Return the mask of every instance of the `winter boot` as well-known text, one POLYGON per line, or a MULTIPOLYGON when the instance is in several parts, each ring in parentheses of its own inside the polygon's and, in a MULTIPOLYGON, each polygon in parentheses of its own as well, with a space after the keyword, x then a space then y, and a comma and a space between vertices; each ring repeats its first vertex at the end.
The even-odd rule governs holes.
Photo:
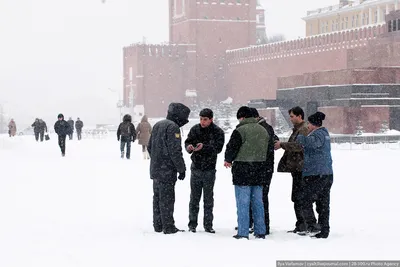
POLYGON ((124 156, 124 151, 121 151, 121 157, 123 160, 124 156))

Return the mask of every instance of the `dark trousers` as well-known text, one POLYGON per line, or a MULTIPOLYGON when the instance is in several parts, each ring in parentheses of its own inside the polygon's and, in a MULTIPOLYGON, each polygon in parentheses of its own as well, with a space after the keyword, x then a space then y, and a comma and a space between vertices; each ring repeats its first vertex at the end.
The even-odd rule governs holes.
POLYGON ((304 177, 305 188, 304 189, 304 196, 302 200, 302 205, 303 215, 307 226, 312 226, 315 222, 315 218, 313 208, 313 203, 316 202, 316 208, 318 215, 318 223, 321 228, 321 232, 325 233, 329 233, 330 229, 329 223, 330 209, 330 192, 333 182, 333 175, 320 175, 318 176, 310 176, 304 177))
POLYGON ((40 132, 40 141, 43 142, 44 140, 44 131, 42 132, 40 132))
POLYGON ((58 143, 60 148, 63 155, 65 154, 66 144, 66 136, 64 135, 59 135, 58 138, 58 143))
POLYGON ((213 218, 214 196, 214 192, 213 192, 216 176, 216 170, 204 171, 196 169, 191 169, 191 178, 190 182, 191 190, 189 208, 189 222, 188 226, 196 228, 198 224, 199 205, 202 193, 203 193, 203 204, 204 212, 203 225, 205 229, 209 229, 213 227, 213 218))
POLYGON ((142 152, 146 152, 147 150, 147 146, 146 145, 142 145, 142 152))
POLYGON ((131 145, 131 139, 128 137, 123 137, 125 136, 121 137, 120 148, 121 152, 121 156, 123 155, 125 150, 125 145, 126 147, 126 158, 129 159, 130 159, 131 145))
POLYGON ((77 130, 77 136, 78 140, 81 140, 82 138, 82 134, 81 136, 82 131, 81 130, 77 130))
MULTIPOLYGON (((273 173, 268 172, 267 175, 267 182, 264 186, 263 184, 263 194, 264 214, 266 230, 266 233, 269 234, 270 227, 269 210, 269 200, 268 196, 273 173)), ((252 228, 253 226, 253 222, 252 209, 250 204, 250 224, 249 228, 252 228)))
MULTIPOLYGON (((307 226, 305 220, 303 216, 302 206, 302 202, 304 195, 305 184, 302 176, 302 172, 292 172, 293 183, 292 184, 292 192, 291 199, 293 203, 294 201, 294 207, 296 218, 296 222, 295 227, 302 231, 303 231, 307 230, 307 226)), ((316 219, 314 215, 309 214, 309 222, 311 226, 311 223, 316 224, 316 219)))
POLYGON ((37 141, 39 141, 39 136, 40 132, 34 132, 36 142, 37 141))
POLYGON ((69 134, 68 133, 69 139, 70 140, 74 139, 73 138, 73 132, 69 134))
POLYGON ((153 222, 154 230, 159 232, 161 231, 168 232, 172 231, 175 227, 175 223, 173 215, 174 214, 175 194, 175 182, 162 182, 156 179, 153 179, 153 222))

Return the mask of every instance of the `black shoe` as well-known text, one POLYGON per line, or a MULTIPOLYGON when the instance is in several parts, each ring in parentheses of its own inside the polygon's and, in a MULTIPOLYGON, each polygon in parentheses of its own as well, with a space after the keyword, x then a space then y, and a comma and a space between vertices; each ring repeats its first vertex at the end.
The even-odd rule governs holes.
POLYGON ((62 157, 65 157, 65 153, 62 153, 62 157))
POLYGON ((329 232, 321 232, 317 234, 312 237, 316 238, 320 239, 318 238, 324 238, 324 239, 328 238, 329 234, 329 232))
POLYGON ((255 238, 258 239, 265 239, 265 235, 255 235, 255 238))
POLYGON ((175 227, 170 230, 164 230, 164 234, 174 234, 180 232, 186 232, 183 230, 181 230, 175 227))
POLYGON ((245 236, 234 235, 233 238, 238 239, 247 239, 248 241, 249 238, 245 236))
POLYGON ((212 228, 205 228, 205 232, 215 234, 216 233, 214 229, 212 228))
POLYGON ((196 228, 194 227, 189 227, 189 232, 196 233, 196 228))
POLYGON ((161 233, 162 231, 162 229, 155 228, 154 231, 158 233, 161 233))

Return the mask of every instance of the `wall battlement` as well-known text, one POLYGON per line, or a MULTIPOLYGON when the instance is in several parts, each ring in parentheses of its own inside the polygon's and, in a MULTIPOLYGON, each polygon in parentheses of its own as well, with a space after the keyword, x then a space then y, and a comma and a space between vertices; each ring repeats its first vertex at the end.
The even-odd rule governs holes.
POLYGON ((245 63, 272 59, 290 57, 299 55, 317 53, 327 51, 346 49, 364 46, 366 46, 368 41, 377 38, 387 31, 386 24, 376 26, 363 28, 328 34, 303 38, 301 39, 263 45, 259 45, 245 48, 230 50, 227 51, 227 59, 229 65, 243 64, 245 63))
POLYGON ((187 54, 188 53, 196 53, 196 46, 193 44, 153 44, 155 45, 149 44, 133 44, 124 48, 124 56, 131 56, 135 54, 144 56, 159 57, 179 57, 187 54))

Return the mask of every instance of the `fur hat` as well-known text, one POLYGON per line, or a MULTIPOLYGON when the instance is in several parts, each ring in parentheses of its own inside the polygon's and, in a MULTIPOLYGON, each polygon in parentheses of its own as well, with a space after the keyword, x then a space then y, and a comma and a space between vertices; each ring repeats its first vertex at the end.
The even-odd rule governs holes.
POLYGON ((308 120, 312 125, 320 127, 321 125, 322 127, 322 122, 325 118, 326 117, 324 113, 320 112, 317 112, 313 114, 308 117, 308 120))

